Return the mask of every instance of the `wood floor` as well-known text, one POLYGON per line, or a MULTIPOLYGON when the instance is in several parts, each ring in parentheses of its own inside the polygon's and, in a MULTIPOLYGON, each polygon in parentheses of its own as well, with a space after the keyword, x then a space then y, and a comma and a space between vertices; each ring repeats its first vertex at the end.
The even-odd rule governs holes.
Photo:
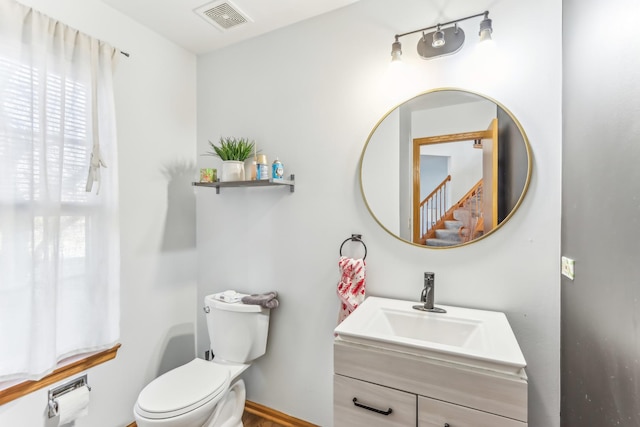
POLYGON ((242 419, 244 427, 287 427, 283 425, 272 421, 267 420, 257 415, 251 414, 252 413, 245 412, 242 419))
MULTIPOLYGON (((247 412, 244 412, 242 420, 244 427, 288 427, 292 424, 283 425, 273 421, 268 420, 257 415, 252 414, 247 412)), ((135 422, 126 427, 137 427, 135 422)))
POLYGON ((245 427, 319 427, 319 426, 291 416, 260 404, 247 400, 245 403, 245 409, 242 420, 245 427))
MULTIPOLYGON (((280 412, 251 401, 246 401, 245 408, 242 420, 244 427, 320 427, 280 412)), ((136 423, 134 422, 126 427, 136 427, 136 423)))

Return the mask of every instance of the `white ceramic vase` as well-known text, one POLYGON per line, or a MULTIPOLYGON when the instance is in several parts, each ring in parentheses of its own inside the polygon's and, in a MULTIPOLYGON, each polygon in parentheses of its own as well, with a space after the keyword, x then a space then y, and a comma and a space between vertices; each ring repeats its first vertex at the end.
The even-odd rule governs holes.
POLYGON ((222 168, 221 181, 225 182, 234 181, 243 181, 245 177, 244 168, 244 163, 240 161, 227 160, 229 161, 223 161, 222 168))

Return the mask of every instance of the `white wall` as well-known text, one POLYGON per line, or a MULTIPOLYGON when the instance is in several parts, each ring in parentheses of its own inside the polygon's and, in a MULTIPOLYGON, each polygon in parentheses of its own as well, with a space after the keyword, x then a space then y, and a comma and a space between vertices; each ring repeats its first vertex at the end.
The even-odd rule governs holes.
MULTIPOLYGON (((195 200, 189 183, 194 177, 196 122, 196 97, 195 93, 196 57, 155 34, 97 0, 31 0, 23 2, 75 28, 102 39, 131 54, 131 58, 122 57, 115 76, 115 93, 118 123, 121 211, 121 348, 116 359, 88 371, 89 382, 92 387, 90 414, 76 423, 78 427, 103 427, 125 426, 133 421, 132 407, 141 388, 157 375, 193 357, 194 347, 193 340, 196 287, 195 224, 195 200)), ((47 388, 0 406, 0 426, 54 426, 46 417, 47 388)))
MULTIPOLYGON (((338 306, 335 288, 339 277, 336 263, 340 243, 352 233, 361 233, 369 251, 367 258, 368 294, 410 299, 418 299, 424 271, 436 271, 436 298, 439 303, 504 311, 507 315, 528 362, 530 427, 555 427, 559 425, 559 295, 561 92, 561 0, 542 0, 538 2, 479 1, 363 0, 349 7, 198 58, 198 153, 207 151, 207 140, 229 135, 254 137, 271 160, 277 155, 285 166, 285 173, 295 172, 297 185, 293 194, 284 189, 225 189, 218 195, 210 189, 197 189, 198 269, 198 300, 208 293, 229 288, 251 292, 278 290, 282 304, 273 313, 267 354, 246 373, 249 399, 324 426, 332 425, 332 341, 338 306), (515 216, 493 236, 462 248, 435 251, 411 246, 391 237, 376 224, 364 205, 358 183, 358 159, 370 130, 389 109, 412 95, 438 87, 459 87, 482 93, 503 103, 521 121, 533 148, 534 172, 527 196, 515 216), (407 75, 394 80, 389 77, 387 64, 394 34, 481 12, 490 7, 498 49, 493 58, 477 58, 474 54, 479 19, 464 24, 468 42, 457 55, 425 61, 416 57, 414 47, 418 37, 402 39, 407 75), (539 16, 545 16, 545 32, 539 32, 539 16)), ((198 355, 208 346, 203 314, 198 315, 198 355)), ((200 158, 200 166, 213 165, 213 159, 200 158)))

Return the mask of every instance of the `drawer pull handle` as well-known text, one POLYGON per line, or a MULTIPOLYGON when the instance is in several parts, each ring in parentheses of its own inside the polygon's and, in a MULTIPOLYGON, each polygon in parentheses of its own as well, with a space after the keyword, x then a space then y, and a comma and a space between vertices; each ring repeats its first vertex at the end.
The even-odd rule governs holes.
POLYGON ((447 422, 446 424, 445 422, 444 427, 450 427, 450 426, 447 422))
POLYGON ((379 409, 375 408, 359 403, 358 402, 356 397, 353 397, 353 402, 356 407, 358 407, 372 411, 386 416, 390 415, 393 412, 391 407, 386 411, 379 409))

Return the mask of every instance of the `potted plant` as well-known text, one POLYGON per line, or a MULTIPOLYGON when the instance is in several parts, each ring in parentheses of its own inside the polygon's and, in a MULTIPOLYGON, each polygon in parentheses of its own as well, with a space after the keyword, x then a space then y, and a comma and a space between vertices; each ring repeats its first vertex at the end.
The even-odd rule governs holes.
POLYGON ((219 157, 223 162, 222 166, 221 181, 239 181, 244 180, 245 175, 244 170, 244 161, 254 153, 255 147, 255 142, 247 139, 248 138, 221 137, 218 146, 209 140, 212 150, 205 154, 219 157))

